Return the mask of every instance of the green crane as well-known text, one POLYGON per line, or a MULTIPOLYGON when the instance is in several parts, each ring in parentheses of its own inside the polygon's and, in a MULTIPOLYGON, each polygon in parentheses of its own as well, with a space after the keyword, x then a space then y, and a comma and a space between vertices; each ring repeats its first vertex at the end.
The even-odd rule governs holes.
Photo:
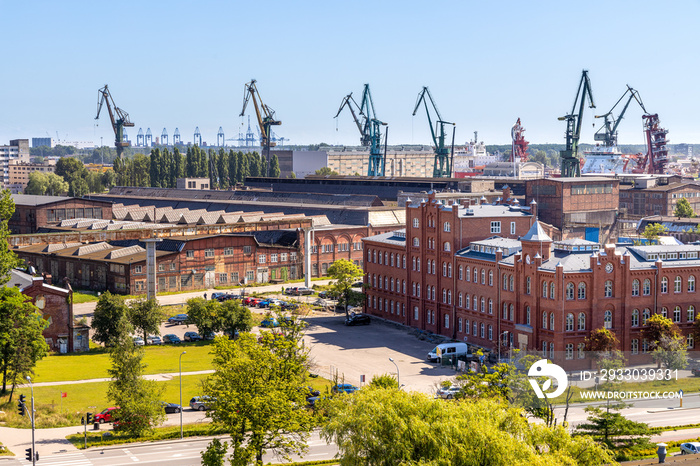
POLYGON ((413 114, 415 116, 421 103, 423 103, 425 108, 435 149, 435 160, 434 164, 433 177, 450 177, 452 173, 452 165, 450 157, 450 152, 445 145, 445 125, 453 125, 453 146, 454 144, 454 135, 455 123, 449 122, 443 120, 428 88, 424 86, 418 95, 413 114), (433 126, 428 99, 436 116, 435 126, 433 126))
POLYGON ((337 113, 334 118, 336 118, 347 105, 361 135, 361 146, 370 146, 370 152, 368 170, 367 176, 385 176, 386 137, 385 142, 384 151, 382 151, 381 144, 381 126, 386 126, 387 124, 377 119, 370 91, 369 84, 365 84, 362 98, 360 106, 353 98, 351 93, 344 98, 337 113))
POLYGON ((116 106, 107 85, 98 90, 98 99, 96 120, 99 118, 102 107, 106 103, 110 119, 115 135, 115 146, 117 151, 117 155, 120 159, 124 148, 130 146, 129 142, 124 140, 124 127, 133 127, 134 123, 130 121, 128 113, 124 111, 116 106))
POLYGON ((558 119, 567 121, 566 138, 566 146, 565 150, 560 151, 561 161, 561 177, 580 177, 580 161, 578 157, 578 144, 580 135, 584 104, 587 97, 589 102, 589 108, 596 108, 593 99, 592 92, 587 70, 583 70, 576 97, 571 113, 558 119), (576 113, 577 102, 578 104, 578 112, 576 113))
POLYGON ((647 113, 639 95, 639 93, 628 85, 627 84, 627 89, 620 98, 606 114, 600 115, 596 115, 595 118, 604 118, 604 124, 594 135, 594 141, 602 141, 606 147, 616 147, 618 142, 617 139, 617 128, 633 98, 635 99, 645 113, 647 113), (629 96, 617 119, 615 119, 612 113, 615 108, 625 97, 629 92, 629 96))

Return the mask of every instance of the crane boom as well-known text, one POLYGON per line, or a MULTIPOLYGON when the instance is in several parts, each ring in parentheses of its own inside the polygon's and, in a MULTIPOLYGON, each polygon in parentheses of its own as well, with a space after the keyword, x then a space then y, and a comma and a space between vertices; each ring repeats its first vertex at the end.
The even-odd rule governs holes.
POLYGON ((415 116, 422 102, 425 108, 435 149, 435 160, 434 164, 433 177, 450 177, 452 172, 451 161, 448 148, 445 145, 445 125, 452 125, 454 134, 455 123, 449 122, 443 120, 428 88, 424 86, 418 95, 413 114, 415 116), (433 124, 428 103, 428 99, 436 116, 435 127, 433 124))
POLYGON ((274 116, 275 112, 263 102, 257 89, 256 80, 252 78, 251 82, 246 84, 244 88, 244 98, 242 110, 239 116, 244 116, 248 102, 252 99, 259 127, 261 145, 264 149, 264 155, 266 162, 266 166, 269 173, 270 168, 270 147, 277 145, 272 140, 270 126, 281 125, 281 121, 275 120, 274 116))
POLYGON ((606 147, 617 147, 617 129, 624 116, 625 113, 633 99, 636 100, 644 112, 647 113, 639 95, 639 93, 628 85, 627 88, 623 94, 608 112, 602 115, 596 115, 595 118, 604 118, 603 126, 594 134, 594 140, 603 142, 606 147), (618 104, 626 97, 629 92, 629 96, 622 109, 618 117, 614 119, 613 111, 618 104))
POLYGON ((589 104, 589 108, 595 108, 590 82, 587 70, 583 70, 576 97, 570 114, 558 118, 567 122, 566 139, 566 148, 560 152, 561 160, 561 177, 578 177, 581 175, 580 170, 580 160, 578 156, 578 143, 580 138, 581 126, 584 108, 584 103, 588 98, 589 104), (578 111, 576 109, 578 102, 578 111))
POLYGON ((133 127, 134 123, 130 121, 128 113, 124 111, 116 106, 107 85, 98 90, 97 114, 95 120, 99 119, 102 107, 106 104, 110 119, 115 135, 115 146, 117 151, 117 155, 121 157, 124 148, 130 146, 129 142, 124 140, 124 127, 133 127))
POLYGON ((360 107, 354 99, 351 91, 342 101, 338 111, 334 118, 337 118, 343 109, 346 107, 350 110, 354 121, 361 135, 361 146, 369 146, 370 142, 368 136, 364 131, 364 122, 359 119, 357 114, 363 115, 360 107))

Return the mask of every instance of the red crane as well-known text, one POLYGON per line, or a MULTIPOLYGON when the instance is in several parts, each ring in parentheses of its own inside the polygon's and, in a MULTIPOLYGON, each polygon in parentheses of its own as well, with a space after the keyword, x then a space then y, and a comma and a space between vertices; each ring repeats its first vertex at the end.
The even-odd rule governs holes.
POLYGON ((517 122, 512 128, 511 132, 512 140, 512 148, 510 160, 511 163, 516 162, 523 162, 527 161, 527 151, 529 142, 525 140, 523 135, 525 128, 521 124, 520 118, 518 118, 517 122))

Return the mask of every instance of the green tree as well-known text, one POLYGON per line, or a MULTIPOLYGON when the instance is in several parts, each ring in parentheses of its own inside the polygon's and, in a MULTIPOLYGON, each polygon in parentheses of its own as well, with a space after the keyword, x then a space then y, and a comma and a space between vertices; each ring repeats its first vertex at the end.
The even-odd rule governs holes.
POLYGON ((208 446, 206 450, 202 452, 202 466, 225 466, 225 460, 228 447, 228 443, 220 441, 219 439, 215 438, 208 446))
POLYGON ((29 180, 25 192, 26 194, 39 195, 63 195, 68 191, 69 187, 63 178, 53 173, 45 173, 38 171, 34 171, 29 174, 29 180))
POLYGON ((339 175, 339 173, 334 170, 333 170, 326 166, 319 169, 315 171, 315 175, 326 176, 330 176, 339 175))
POLYGON ((118 295, 114 295, 109 292, 105 292, 100 297, 97 303, 93 316, 91 327, 93 330, 93 340, 106 346, 113 346, 119 336, 119 326, 122 319, 128 319, 128 307, 123 296, 118 295))
POLYGON ((162 308, 154 297, 153 298, 149 300, 143 299, 132 300, 128 305, 128 318, 134 329, 142 334, 144 342, 147 342, 148 335, 160 335, 160 325, 164 317, 164 313, 162 308))
POLYGON ((161 173, 163 162, 161 155, 160 149, 156 148, 151 150, 149 162, 150 183, 152 187, 166 187, 161 184, 162 180, 163 181, 161 173))
POLYGON ((191 323, 197 327, 199 334, 204 335, 216 332, 220 330, 221 322, 221 302, 214 300, 205 300, 200 297, 196 297, 187 300, 186 305, 188 318, 191 323))
POLYGON ((70 187, 68 193, 69 196, 78 197, 82 197, 90 192, 88 184, 85 179, 81 178, 75 178, 70 183, 70 187))
POLYGON ((519 409, 509 407, 498 400, 481 399, 470 402, 445 403, 441 400, 435 400, 422 393, 407 393, 394 389, 366 388, 350 396, 341 396, 331 400, 327 409, 328 419, 322 430, 322 435, 326 440, 335 442, 338 446, 341 466, 362 465, 390 466, 403 465, 546 465, 593 465, 614 463, 610 453, 585 436, 573 437, 563 428, 530 423, 519 409))
POLYGON ((38 309, 30 302, 30 298, 20 293, 16 287, 1 287, 0 292, 0 364, 3 378, 2 389, 4 395, 7 391, 7 383, 12 384, 13 388, 9 401, 11 401, 15 386, 24 382, 26 376, 33 374, 33 369, 37 361, 44 357, 49 350, 42 333, 49 323, 41 317, 38 309))
POLYGON ((685 369, 688 365, 688 356, 687 345, 685 339, 682 335, 676 335, 674 336, 664 336, 657 342, 656 347, 651 354, 653 360, 659 364, 663 364, 666 369, 673 370, 680 370, 685 369))
POLYGON ((95 171, 90 171, 87 176, 85 180, 87 184, 89 193, 102 193, 105 188, 103 182, 103 175, 95 171))
POLYGON ((102 184, 108 189, 110 189, 116 185, 116 181, 117 179, 115 171, 113 169, 111 170, 107 169, 102 175, 102 184))
POLYGON ((110 351, 112 366, 108 371, 112 379, 109 384, 107 396, 119 408, 115 414, 115 421, 119 426, 119 430, 123 431, 130 435, 139 437, 152 430, 154 426, 163 422, 166 418, 163 407, 160 403, 165 387, 153 381, 143 379, 142 374, 146 366, 142 363, 144 348, 134 345, 131 335, 133 328, 124 314, 116 323, 116 334, 112 341, 114 343, 110 351))
MULTIPOLYGON (((0 244, 6 245, 8 237, 10 233, 8 225, 9 221, 15 213, 15 205, 9 190, 5 189, 0 193, 0 244)), ((9 271, 13 268, 17 267, 21 262, 14 252, 8 247, 0 247, 0 285, 6 283, 10 277, 9 271)))
POLYGON ((369 384, 372 387, 379 388, 392 389, 398 389, 398 381, 396 377, 390 374, 384 374, 382 375, 377 375, 373 376, 369 384))
POLYGON ((224 190, 228 189, 230 183, 229 168, 229 154, 222 148, 221 148, 217 157, 217 168, 218 180, 219 188, 224 190))
POLYGON ((681 335, 680 330, 677 325, 673 323, 670 319, 660 314, 654 314, 647 320, 647 324, 642 331, 642 336, 650 342, 650 349, 652 350, 656 348, 662 340, 675 338, 681 335))
POLYGON ((348 317, 348 305, 350 302, 350 294, 353 283, 357 280, 363 277, 363 273, 362 269, 351 261, 346 259, 338 259, 327 269, 327 275, 336 280, 330 286, 337 296, 344 296, 346 317, 348 317))
POLYGON ((680 218, 695 218, 696 215, 689 202, 686 198, 682 198, 677 201, 676 206, 674 210, 673 215, 680 218))
POLYGON ((243 305, 237 300, 228 300, 221 305, 220 324, 219 330, 220 330, 230 335, 234 335, 237 333, 249 332, 252 328, 253 322, 252 314, 249 308, 243 305))
POLYGON ((599 328, 592 331, 589 336, 585 340, 586 350, 598 354, 599 356, 610 352, 618 348, 619 342, 615 334, 607 328, 599 328))
POLYGON ((215 339, 213 364, 216 372, 206 380, 205 393, 216 400, 211 416, 215 425, 224 428, 231 436, 232 453, 229 464, 242 466, 252 463, 262 465, 263 451, 268 450, 287 458, 293 453, 303 453, 306 449, 306 439, 314 425, 312 416, 305 407, 306 403, 304 389, 308 364, 308 354, 297 339, 286 336, 276 337, 270 332, 263 332, 262 345, 251 333, 245 333, 235 340, 230 340, 219 337, 215 339))
POLYGON ((275 178, 279 178, 280 176, 281 171, 280 169, 278 156, 275 154, 273 154, 271 159, 270 166, 270 176, 275 178))
POLYGON ((70 184, 72 181, 79 178, 84 179, 87 175, 87 170, 84 165, 79 159, 72 157, 62 157, 57 161, 54 173, 59 176, 61 176, 64 180, 70 184))
POLYGON ((176 187, 176 178, 183 178, 185 175, 186 160, 184 155, 180 153, 179 148, 175 147, 173 154, 173 172, 171 176, 171 183, 172 187, 176 187))
POLYGON ((582 423, 577 426, 577 432, 586 435, 590 435, 593 439, 614 451, 622 448, 649 447, 651 446, 649 441, 651 433, 647 424, 633 421, 626 418, 617 411, 625 405, 609 404, 604 408, 594 406, 590 406, 584 409, 589 414, 586 422, 582 423))
POLYGON ((643 237, 650 241, 658 240, 659 236, 663 235, 668 232, 668 229, 661 224, 655 223, 653 224, 647 224, 642 234, 643 237))

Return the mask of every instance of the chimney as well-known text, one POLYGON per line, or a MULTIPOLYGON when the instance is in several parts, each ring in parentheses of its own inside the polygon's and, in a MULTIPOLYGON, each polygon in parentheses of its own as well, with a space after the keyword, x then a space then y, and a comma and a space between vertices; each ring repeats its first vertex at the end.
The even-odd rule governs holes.
POLYGON ((511 189, 508 185, 504 185, 502 188, 502 203, 505 204, 510 204, 511 202, 511 189))
POLYGON ((537 217, 537 204, 535 200, 533 199, 530 204, 530 209, 532 214, 536 219, 537 217))
POLYGON ((44 279, 44 283, 48 285, 52 285, 52 275, 47 273, 45 273, 43 277, 44 279))

